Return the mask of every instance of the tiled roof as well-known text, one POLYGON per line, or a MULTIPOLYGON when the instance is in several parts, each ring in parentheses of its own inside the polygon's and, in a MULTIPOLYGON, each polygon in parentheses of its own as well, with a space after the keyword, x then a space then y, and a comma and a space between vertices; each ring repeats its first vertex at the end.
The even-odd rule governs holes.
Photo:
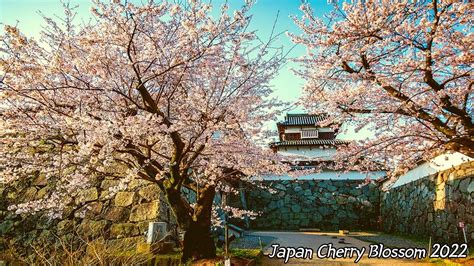
POLYGON ((309 145, 307 146, 314 145, 334 145, 347 144, 350 142, 348 141, 343 140, 325 139, 303 139, 301 140, 289 140, 271 143, 270 145, 273 146, 304 146, 309 145))
POLYGON ((319 114, 315 115, 303 114, 287 114, 285 118, 285 121, 280 124, 285 125, 315 125, 328 117, 326 114, 319 114))

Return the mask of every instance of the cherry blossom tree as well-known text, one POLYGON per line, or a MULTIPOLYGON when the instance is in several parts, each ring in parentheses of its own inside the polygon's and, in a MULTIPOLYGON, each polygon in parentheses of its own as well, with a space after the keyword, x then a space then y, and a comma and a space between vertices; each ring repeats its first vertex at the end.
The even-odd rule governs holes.
POLYGON ((269 110, 280 104, 269 97, 272 90, 268 84, 284 58, 281 50, 271 47, 274 36, 267 42, 258 39, 254 33, 247 30, 250 20, 247 13, 253 4, 249 1, 232 14, 226 5, 221 6, 216 15, 211 15, 212 6, 198 0, 178 4, 163 2, 138 5, 116 1, 105 3, 98 0, 93 2, 93 19, 88 23, 76 23, 74 7, 65 6, 65 17, 61 20, 45 17, 46 24, 39 40, 27 37, 15 26, 5 26, 5 33, 1 38, 0 128, 2 133, 0 171, 1 182, 5 184, 42 172, 56 188, 42 199, 27 202, 11 207, 18 213, 30 213, 45 210, 53 216, 60 217, 64 208, 74 203, 74 197, 83 189, 92 186, 97 178, 104 176, 121 180, 121 184, 109 192, 114 193, 136 178, 147 180, 157 184, 165 196, 181 229, 185 230, 185 238, 183 259, 215 257, 215 246, 210 234, 212 205, 216 190, 225 190, 233 180, 249 179, 267 172, 282 170, 271 151, 256 144, 256 139, 264 136, 262 123, 275 115, 269 110), (198 194, 193 205, 182 194, 183 187, 198 194))
POLYGON ((312 112, 326 111, 332 115, 329 123, 337 125, 343 122, 357 130, 365 127, 374 132, 375 137, 355 142, 339 150, 338 158, 350 163, 365 166, 383 162, 387 166, 401 171, 413 166, 418 160, 427 159, 442 152, 457 151, 472 157, 474 153, 473 100, 472 63, 473 35, 472 31, 473 5, 467 1, 411 1, 368 0, 364 1, 345 1, 341 5, 336 3, 333 11, 324 18, 316 18, 309 3, 301 5, 303 17, 293 19, 301 30, 302 34, 290 34, 293 41, 308 48, 306 55, 298 60, 302 67, 297 73, 307 80, 301 102, 312 112))

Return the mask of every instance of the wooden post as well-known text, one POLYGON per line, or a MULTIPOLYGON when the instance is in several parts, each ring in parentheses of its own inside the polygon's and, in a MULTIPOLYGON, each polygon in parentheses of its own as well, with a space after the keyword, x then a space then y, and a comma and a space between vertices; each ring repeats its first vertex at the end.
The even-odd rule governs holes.
POLYGON ((464 238, 466 244, 468 243, 466 234, 465 229, 465 223, 461 221, 460 221, 458 225, 462 230, 464 238))
POLYGON ((228 239, 229 237, 228 232, 228 228, 227 221, 226 221, 224 230, 225 238, 225 258, 228 258, 229 244, 228 239))
POLYGON ((467 244, 468 243, 466 233, 464 226, 462 229, 464 237, 465 243, 467 244))
MULTIPOLYGON (((225 258, 228 258, 229 253, 228 255, 229 242, 228 237, 229 239, 228 230, 227 219, 227 215, 224 211, 224 242, 225 240, 224 246, 225 258)), ((222 194, 222 200, 221 204, 224 209, 227 204, 227 199, 226 194, 224 191, 222 194)))
POLYGON ((430 235, 429 241, 428 252, 428 256, 431 256, 431 244, 432 238, 430 235))

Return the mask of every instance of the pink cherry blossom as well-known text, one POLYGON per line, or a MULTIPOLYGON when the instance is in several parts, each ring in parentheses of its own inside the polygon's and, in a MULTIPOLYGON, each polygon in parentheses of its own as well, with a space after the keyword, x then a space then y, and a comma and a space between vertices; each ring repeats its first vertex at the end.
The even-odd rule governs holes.
MULTIPOLYGON (((80 191, 91 186, 100 178, 106 177, 121 180, 119 185, 110 189, 111 194, 126 187, 131 180, 140 178, 157 184, 164 193, 180 227, 185 230, 189 228, 209 228, 211 224, 212 199, 216 191, 241 180, 252 182, 251 178, 270 172, 284 172, 286 168, 269 148, 256 145, 256 138, 262 135, 264 121, 274 118, 279 102, 269 97, 272 91, 268 83, 275 74, 284 58, 282 51, 258 40, 253 33, 248 31, 250 1, 232 16, 227 15, 227 7, 222 7, 218 16, 211 15, 212 7, 202 1, 193 1, 179 6, 167 2, 138 5, 116 1, 106 3, 96 0, 92 9, 94 20, 85 24, 74 21, 75 10, 67 6, 64 20, 45 18, 46 25, 39 40, 30 39, 14 26, 6 26, 1 45, 0 124, 2 131, 0 158, 0 181, 5 184, 18 180, 29 178, 39 172, 45 175, 54 188, 45 198, 12 206, 19 213, 47 210, 52 216, 60 216, 63 209, 72 203, 80 191), (197 193, 197 203, 192 206, 180 192, 184 187, 197 193)), ((248 215, 249 213, 232 210, 236 214, 248 215)))
POLYGON ((295 22, 301 30, 302 34, 290 34, 293 41, 306 47, 308 53, 296 61, 303 67, 296 72, 307 80, 301 102, 312 112, 326 112, 332 115, 328 123, 336 127, 344 122, 344 128, 370 129, 375 136, 339 149, 338 158, 347 165, 361 169, 382 166, 395 174, 414 166, 419 160, 428 159, 441 152, 458 151, 470 156, 474 155, 474 145, 472 68, 473 58, 472 54, 473 46, 472 22, 473 12, 472 4, 465 1, 410 1, 369 0, 365 1, 346 1, 341 5, 335 5, 335 10, 325 18, 314 17, 310 4, 301 4, 302 18, 294 17, 295 22))

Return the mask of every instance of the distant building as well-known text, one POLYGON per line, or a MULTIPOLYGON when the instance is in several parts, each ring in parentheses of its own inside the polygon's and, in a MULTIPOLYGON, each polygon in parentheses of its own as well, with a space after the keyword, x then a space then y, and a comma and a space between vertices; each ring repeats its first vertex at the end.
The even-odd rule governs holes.
MULTIPOLYGON (((337 146, 348 144, 348 141, 336 139, 337 132, 328 126, 321 126, 323 121, 328 118, 327 114, 287 114, 284 121, 277 123, 279 141, 270 143, 270 147, 276 152, 294 159, 299 167, 306 168, 312 168, 319 163, 330 163, 335 155, 337 146)), ((300 176, 298 179, 364 179, 368 177, 374 179, 379 178, 385 175, 385 171, 375 171, 364 173, 353 171, 341 171, 325 170, 320 173, 300 176)), ((286 176, 272 176, 265 179, 289 179, 292 177, 286 176)))
POLYGON ((336 151, 336 146, 349 143, 346 141, 340 140, 336 140, 336 132, 330 127, 321 127, 320 123, 326 119, 328 115, 322 114, 317 115, 301 114, 287 114, 284 121, 277 124, 279 138, 278 142, 271 143, 270 146, 274 151, 287 155, 295 155, 305 157, 309 160, 317 159, 320 160, 331 160, 336 151))

